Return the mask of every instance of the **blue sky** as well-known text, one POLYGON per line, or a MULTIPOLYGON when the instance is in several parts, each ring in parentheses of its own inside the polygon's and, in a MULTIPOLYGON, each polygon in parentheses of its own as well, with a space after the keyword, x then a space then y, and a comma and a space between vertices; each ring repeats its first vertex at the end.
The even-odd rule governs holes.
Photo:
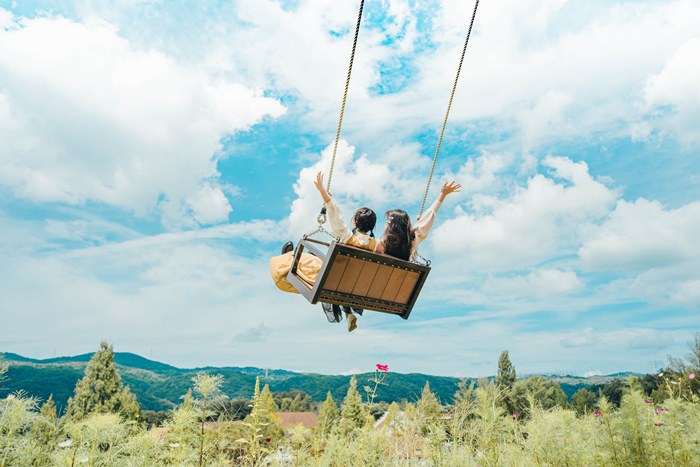
MULTIPOLYGON (((0 2, 0 350, 40 357, 89 352, 106 338, 120 351, 129 351, 179 366, 253 366, 333 373, 371 370, 376 362, 388 363, 394 371, 467 376, 493 375, 500 351, 508 349, 518 372, 608 373, 622 370, 652 371, 672 355, 684 355, 687 342, 700 327, 700 157, 700 64, 700 4, 690 1, 495 0, 481 3, 429 197, 434 198, 441 180, 457 179, 465 188, 446 202, 422 251, 434 268, 409 321, 370 312, 361 318, 356 332, 326 322, 319 307, 274 289, 267 263, 284 242, 312 229, 320 201, 311 181, 316 170, 328 170, 358 3, 338 0, 174 2, 152 0, 0 2)), ((417 212, 473 4, 461 1, 367 0, 331 191, 347 215, 358 205, 417 212)))

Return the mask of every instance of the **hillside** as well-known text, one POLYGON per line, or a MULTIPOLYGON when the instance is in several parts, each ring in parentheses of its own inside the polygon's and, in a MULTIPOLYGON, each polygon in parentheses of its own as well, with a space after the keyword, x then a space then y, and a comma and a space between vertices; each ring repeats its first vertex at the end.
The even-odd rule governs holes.
MULTIPOLYGON (((148 359, 135 354, 115 352, 115 361, 124 381, 136 395, 144 410, 162 411, 172 409, 191 386, 191 379, 200 371, 224 375, 223 391, 231 399, 252 397, 256 376, 268 384, 273 392, 287 391, 294 389, 306 392, 316 401, 324 400, 329 390, 336 400, 342 400, 348 388, 350 376, 299 373, 283 370, 267 370, 251 367, 210 367, 190 369, 183 369, 148 359)), ((6 352, 3 359, 9 364, 8 379, 0 387, 0 398, 21 389, 43 401, 52 393, 58 407, 65 407, 92 354, 37 360, 6 352)), ((390 373, 386 380, 386 385, 380 388, 377 400, 387 402, 418 399, 427 380, 433 392, 445 403, 451 403, 459 382, 459 378, 428 375, 390 373)), ((625 379, 628 374, 588 377, 547 376, 559 382, 569 397, 580 388, 599 385, 614 379, 625 379)), ((371 373, 356 375, 360 388, 372 377, 371 373)))

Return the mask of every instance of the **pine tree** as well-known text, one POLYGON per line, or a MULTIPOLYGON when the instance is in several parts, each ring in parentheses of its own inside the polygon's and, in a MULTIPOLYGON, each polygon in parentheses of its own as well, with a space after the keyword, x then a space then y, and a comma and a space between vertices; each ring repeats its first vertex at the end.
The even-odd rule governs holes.
POLYGON ((427 417, 436 418, 440 415, 441 411, 441 405, 432 391, 431 392, 430 386, 427 380, 422 392, 421 399, 417 402, 417 407, 422 414, 427 417))
POLYGON ((268 384, 266 384, 260 394, 260 407, 268 413, 273 413, 279 412, 279 408, 277 405, 271 392, 268 384))
POLYGON ((254 443, 269 443, 274 441, 278 442, 284 437, 284 433, 281 427, 279 418, 274 414, 278 409, 268 385, 266 384, 261 392, 259 388, 260 385, 259 378, 256 378, 255 390, 253 400, 253 406, 250 414, 245 420, 252 429, 253 439, 254 443))
POLYGON ((120 413, 124 418, 136 420, 140 419, 140 407, 135 396, 130 391, 128 387, 124 387, 114 361, 114 352, 112 346, 103 341, 100 345, 100 349, 95 353, 87 365, 84 376, 76 385, 74 397, 69 399, 65 419, 72 420, 80 420, 92 413, 120 413))
POLYGON ((336 424, 340 417, 340 412, 334 400, 333 399, 330 391, 328 391, 327 396, 319 413, 319 424, 317 430, 318 433, 322 435, 326 435, 330 434, 334 425, 336 424))
POLYGON ((498 372, 496 380, 496 383, 501 390, 511 390, 516 379, 516 374, 515 369, 510 360, 509 357, 508 351, 503 351, 499 357, 498 366, 498 372))
POLYGON ((357 429, 362 428, 370 423, 370 415, 366 407, 362 402, 361 397, 357 389, 357 380, 352 376, 348 390, 341 407, 341 419, 339 425, 339 432, 346 435, 351 433, 357 429))
POLYGON ((496 379, 496 385, 500 392, 501 401, 500 403, 507 413, 519 412, 520 409, 514 399, 512 391, 516 380, 516 374, 515 369, 510 360, 508 351, 503 351, 499 357, 498 366, 498 371, 496 379))
POLYGON ((432 423, 438 420, 441 413, 442 408, 436 396, 432 392, 428 381, 427 380, 422 392, 421 399, 417 402, 416 407, 421 421, 420 425, 423 432, 426 433, 432 423))

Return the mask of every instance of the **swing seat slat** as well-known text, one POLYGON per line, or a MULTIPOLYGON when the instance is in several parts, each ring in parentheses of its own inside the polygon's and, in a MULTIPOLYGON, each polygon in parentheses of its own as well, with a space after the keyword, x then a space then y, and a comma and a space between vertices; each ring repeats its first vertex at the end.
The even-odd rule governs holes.
POLYGON ((286 278, 311 304, 323 302, 398 315, 405 319, 408 318, 430 271, 430 267, 401 260, 385 255, 334 242, 327 243, 307 238, 299 243, 292 266, 286 278), (309 283, 300 277, 297 271, 299 261, 304 250, 324 260, 314 285, 309 283), (325 253, 316 247, 317 244, 329 247, 325 253))

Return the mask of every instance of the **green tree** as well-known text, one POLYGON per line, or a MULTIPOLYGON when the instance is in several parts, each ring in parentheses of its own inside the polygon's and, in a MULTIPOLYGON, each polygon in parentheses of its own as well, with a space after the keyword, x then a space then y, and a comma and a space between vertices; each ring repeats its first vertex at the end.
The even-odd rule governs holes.
POLYGON ((364 427, 370 423, 371 417, 366 407, 362 402, 361 396, 357 390, 357 382, 355 377, 351 377, 350 384, 347 393, 341 406, 341 419, 338 427, 341 434, 347 435, 359 429, 364 427))
POLYGON ((427 380, 422 391, 421 398, 417 401, 416 406, 419 424, 421 430, 424 435, 428 434, 428 433, 431 428, 439 418, 441 413, 442 408, 440 403, 434 393, 431 391, 429 382, 427 380))
POLYGON ((417 408, 424 419, 429 420, 435 420, 440 416, 442 407, 435 394, 431 391, 429 382, 426 381, 420 398, 417 403, 417 408))
POLYGON ((621 400, 624 392, 626 388, 625 382, 618 380, 613 380, 603 385, 600 390, 600 394, 606 397, 606 398, 613 406, 618 407, 620 406, 621 400))
POLYGON ((516 380, 516 372, 514 367, 510 360, 508 351, 503 351, 499 357, 498 366, 498 371, 496 379, 496 383, 501 390, 511 390, 516 380))
POLYGON ((129 387, 124 387, 114 361, 114 352, 111 345, 103 341, 100 345, 100 349, 95 353, 87 365, 84 376, 76 385, 74 397, 70 398, 65 416, 67 420, 80 420, 92 413, 117 413, 126 419, 139 420, 141 410, 135 395, 131 393, 129 387))
POLYGON ((247 424, 251 429, 251 437, 249 441, 252 447, 254 452, 258 452, 257 448, 269 438, 271 442, 277 443, 283 438, 284 433, 280 425, 280 419, 274 414, 278 409, 268 385, 266 384, 261 392, 259 388, 259 378, 256 378, 256 382, 251 413, 246 419, 247 424))
POLYGON ((327 396, 323 404, 319 413, 319 424, 317 429, 317 433, 323 436, 329 435, 337 422, 340 418, 340 411, 333 399, 330 391, 328 391, 327 396))
POLYGON ((292 389, 288 392, 278 392, 272 393, 280 412, 297 412, 310 411, 313 406, 313 400, 311 396, 303 391, 292 389))
POLYGON ((579 415, 581 415, 592 412, 596 405, 598 400, 596 396, 593 392, 585 388, 579 390, 572 396, 571 403, 573 407, 579 415))
POLYGON ((258 406, 262 410, 269 414, 273 414, 279 412, 279 408, 275 401, 268 384, 265 384, 259 396, 258 406))
POLYGON ((513 410, 526 415, 529 411, 532 402, 544 409, 549 409, 558 406, 565 407, 567 403, 567 396, 558 383, 546 380, 543 376, 534 376, 523 380, 517 381, 513 386, 511 394, 511 400, 514 406, 513 410))

